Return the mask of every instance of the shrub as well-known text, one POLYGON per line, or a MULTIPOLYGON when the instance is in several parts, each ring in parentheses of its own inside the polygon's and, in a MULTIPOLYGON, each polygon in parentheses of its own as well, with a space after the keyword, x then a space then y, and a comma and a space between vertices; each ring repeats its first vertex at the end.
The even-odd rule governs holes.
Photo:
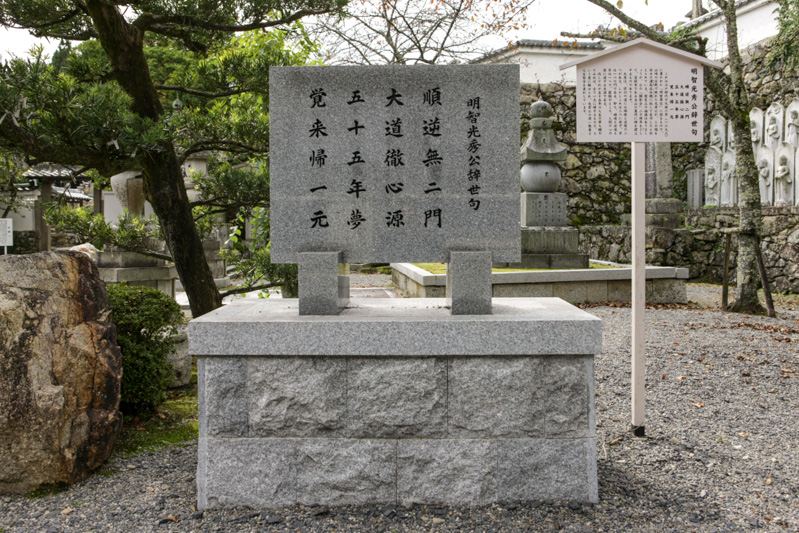
POLYGON ((108 293, 113 315, 113 322, 117 328, 118 341, 122 354, 121 409, 128 414, 153 410, 163 401, 172 373, 167 357, 173 347, 172 337, 177 331, 175 327, 183 321, 183 314, 179 306, 173 299, 156 289, 122 284, 108 285, 108 293))

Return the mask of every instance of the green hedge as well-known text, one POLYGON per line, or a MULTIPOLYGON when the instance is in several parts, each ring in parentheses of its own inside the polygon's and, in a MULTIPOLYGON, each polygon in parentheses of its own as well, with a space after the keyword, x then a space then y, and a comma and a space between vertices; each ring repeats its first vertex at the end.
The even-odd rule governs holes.
POLYGON ((112 284, 107 287, 113 315, 112 321, 117 327, 118 344, 122 353, 121 408, 127 414, 153 410, 165 399, 167 387, 172 375, 172 370, 166 358, 173 347, 172 337, 177 331, 176 326, 184 321, 184 316, 179 306, 173 299, 156 289, 122 284, 112 284))

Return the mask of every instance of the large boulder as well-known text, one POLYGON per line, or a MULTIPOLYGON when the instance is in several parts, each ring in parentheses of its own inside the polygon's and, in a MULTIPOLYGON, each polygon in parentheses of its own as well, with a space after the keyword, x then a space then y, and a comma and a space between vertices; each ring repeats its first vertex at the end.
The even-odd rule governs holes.
POLYGON ((44 484, 73 483, 82 480, 109 457, 121 428, 120 397, 121 355, 116 340, 116 330, 112 323, 107 293, 96 266, 86 254, 75 252, 47 252, 20 256, 0 256, 0 466, 0 493, 27 492, 44 484))

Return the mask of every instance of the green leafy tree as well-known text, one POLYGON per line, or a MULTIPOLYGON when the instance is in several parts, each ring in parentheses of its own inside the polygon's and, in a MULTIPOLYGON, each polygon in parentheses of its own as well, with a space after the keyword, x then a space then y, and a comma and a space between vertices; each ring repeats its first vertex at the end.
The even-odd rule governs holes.
POLYGON ((778 33, 773 42, 769 57, 770 63, 774 67, 777 62, 782 62, 782 66, 787 69, 796 69, 799 65, 799 0, 781 0, 777 9, 778 17, 778 33))
POLYGON ((65 67, 72 48, 70 41, 62 39, 59 44, 58 48, 53 54, 51 62, 54 67, 59 71, 62 71, 65 67))
POLYGON ((18 210, 22 204, 18 194, 16 184, 21 180, 21 176, 24 170, 22 159, 19 154, 0 149, 0 218, 7 218, 10 213, 18 210))
MULTIPOLYGON (((755 250, 759 247, 762 224, 761 203, 757 169, 751 140, 749 113, 752 107, 744 80, 743 64, 738 44, 736 0, 710 0, 718 8, 725 23, 728 54, 726 71, 705 67, 704 72, 705 84, 714 99, 715 106, 732 125, 736 142, 736 162, 735 173, 738 184, 740 219, 738 239, 736 300, 731 308, 735 311, 753 314, 766 314, 757 297, 760 284, 755 250)), ((587 0, 608 12, 623 24, 622 28, 585 34, 563 33, 567 37, 600 38, 623 43, 639 35, 655 41, 705 56, 707 40, 681 28, 673 34, 661 33, 662 27, 650 27, 628 16, 622 11, 623 1, 611 2, 604 0, 587 0), (633 30, 637 35, 631 35, 627 30, 633 30)))
POLYGON ((130 169, 142 170, 146 194, 159 220, 161 230, 196 317, 221 306, 221 297, 205 260, 202 243, 195 226, 195 216, 184 186, 180 163, 193 153, 208 151, 228 154, 228 158, 244 158, 268 152, 268 66, 297 63, 297 54, 287 51, 285 33, 264 31, 270 29, 288 29, 304 16, 324 14, 341 8, 346 0, 213 0, 197 2, 182 0, 0 0, 0 23, 8 27, 29 29, 34 35, 91 43, 103 54, 80 53, 75 61, 69 60, 67 72, 60 73, 42 57, 41 49, 29 59, 16 58, 0 65, 0 142, 0 146, 24 153, 34 163, 47 162, 93 169, 105 177, 130 169), (145 51, 149 45, 197 54, 189 68, 172 70, 168 79, 155 80, 157 59, 145 51), (177 94, 189 104, 176 111, 164 101, 177 94))

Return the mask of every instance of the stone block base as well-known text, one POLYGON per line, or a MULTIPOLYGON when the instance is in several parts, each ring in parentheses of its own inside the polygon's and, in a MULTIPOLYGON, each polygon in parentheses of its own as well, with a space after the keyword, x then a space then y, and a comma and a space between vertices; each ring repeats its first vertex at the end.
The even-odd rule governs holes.
POLYGON ((376 300, 353 303, 339 315, 299 316, 296 302, 277 301, 237 302, 203 316, 190 324, 190 350, 198 356, 199 417, 198 496, 199 508, 245 506, 264 508, 301 504, 421 503, 425 504, 478 505, 504 500, 552 499, 583 502, 597 502, 596 445, 594 410, 593 354, 601 351, 601 321, 555 298, 543 299, 494 299, 494 314, 451 316, 443 300, 376 300))
POLYGON ((597 502, 595 439, 513 439, 495 440, 473 439, 280 439, 260 438, 226 439, 209 438, 200 440, 198 477, 200 509, 227 507, 273 508, 297 504, 310 505, 385 504, 409 503, 455 505, 481 505, 510 500, 549 500, 597 502))
POLYGON ((579 243, 579 230, 572 227, 521 227, 521 249, 523 254, 574 254, 578 253, 579 243))
POLYGON ((117 283, 126 282, 130 285, 148 287, 157 289, 173 298, 175 297, 175 282, 178 277, 176 267, 172 266, 163 266, 159 267, 112 268, 99 268, 100 277, 106 283, 117 283))

